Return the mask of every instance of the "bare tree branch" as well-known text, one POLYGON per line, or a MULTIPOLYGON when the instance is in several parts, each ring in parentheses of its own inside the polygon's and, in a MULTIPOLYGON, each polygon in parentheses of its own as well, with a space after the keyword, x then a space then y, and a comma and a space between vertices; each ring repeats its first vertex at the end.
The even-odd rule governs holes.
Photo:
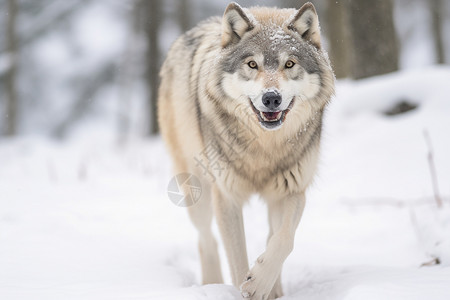
POLYGON ((114 79, 115 73, 115 67, 113 63, 109 63, 102 68, 93 76, 89 78, 89 82, 84 86, 84 90, 80 94, 79 98, 74 103, 67 116, 63 119, 59 125, 57 125, 53 131, 53 135, 58 138, 63 138, 66 134, 70 126, 77 120, 88 110, 91 105, 93 98, 99 90, 103 87, 105 83, 110 82, 114 79))
POLYGON ((443 203, 439 193, 437 175, 435 166, 434 161, 433 149, 432 146, 431 139, 427 130, 424 130, 423 134, 428 148, 428 161, 433 188, 435 201, 436 201, 438 208, 441 208, 443 203))
MULTIPOLYGON (((46 33, 58 27, 57 25, 68 18, 71 15, 75 13, 82 7, 92 0, 84 0, 82 1, 57 1, 53 4, 54 8, 46 8, 43 12, 39 14, 39 18, 35 17, 40 21, 34 23, 30 25, 26 32, 21 33, 18 37, 17 43, 19 47, 24 47, 30 44, 39 39, 46 33)), ((8 51, 7 47, 0 49, 0 54, 8 51)))

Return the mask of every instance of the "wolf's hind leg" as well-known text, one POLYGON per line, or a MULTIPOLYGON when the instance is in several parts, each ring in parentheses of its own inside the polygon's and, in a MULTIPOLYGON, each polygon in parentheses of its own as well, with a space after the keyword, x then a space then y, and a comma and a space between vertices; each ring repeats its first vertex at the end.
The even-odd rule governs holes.
POLYGON ((211 190, 208 184, 202 184, 202 194, 198 202, 188 208, 190 219, 198 231, 199 235, 199 245, 198 243, 202 272, 202 284, 223 283, 219 257, 217 247, 217 243, 212 233, 211 228, 213 213, 211 202, 211 190))

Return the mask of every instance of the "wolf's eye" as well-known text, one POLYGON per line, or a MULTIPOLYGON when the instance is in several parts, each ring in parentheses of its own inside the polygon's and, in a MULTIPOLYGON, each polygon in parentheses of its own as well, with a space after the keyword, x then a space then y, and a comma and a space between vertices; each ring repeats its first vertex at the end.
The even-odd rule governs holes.
POLYGON ((248 66, 252 69, 257 69, 258 67, 256 62, 254 61, 250 61, 248 64, 248 66))
POLYGON ((292 68, 295 64, 292 60, 288 60, 285 65, 285 68, 292 68))

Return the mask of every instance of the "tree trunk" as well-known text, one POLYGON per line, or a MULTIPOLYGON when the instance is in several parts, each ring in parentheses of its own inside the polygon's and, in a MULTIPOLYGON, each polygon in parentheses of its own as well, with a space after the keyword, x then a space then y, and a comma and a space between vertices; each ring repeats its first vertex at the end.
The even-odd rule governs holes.
MULTIPOLYGON (((141 56, 143 53, 140 48, 140 37, 142 37, 144 20, 142 9, 142 1, 134 1, 133 10, 127 15, 128 31, 123 50, 122 58, 120 64, 120 70, 118 73, 119 97, 118 124, 118 143, 121 145, 125 143, 131 130, 132 110, 132 103, 133 91, 136 86, 135 84, 142 65, 142 61, 141 56)), ((147 134, 147 128, 145 128, 145 134, 147 134)))
POLYGON ((398 70, 398 64, 399 60, 398 55, 399 49, 393 19, 393 4, 391 0, 364 1, 358 0, 346 0, 347 12, 349 26, 351 37, 351 54, 351 72, 353 78, 358 79, 388 73, 398 70))
POLYGON ((445 56, 443 40, 442 32, 443 30, 443 24, 441 14, 445 13, 441 0, 430 0, 429 3, 431 12, 432 20, 432 28, 433 38, 436 54, 436 62, 439 64, 445 64, 445 56))
POLYGON ((332 63, 335 74, 337 78, 344 78, 350 76, 349 40, 348 25, 346 24, 345 5, 342 1, 328 0, 326 10, 325 20, 330 52, 329 50, 330 59, 332 63))
POLYGON ((157 116, 157 101, 159 82, 160 55, 159 50, 159 31, 162 20, 162 2, 159 0, 155 0, 149 1, 143 0, 146 12, 148 13, 148 18, 145 23, 145 29, 148 47, 146 56, 147 60, 147 68, 146 72, 147 84, 150 90, 148 101, 148 106, 149 112, 148 112, 150 124, 149 129, 149 133, 152 135, 158 134, 159 130, 157 116))
POLYGON ((17 0, 8 0, 8 19, 6 29, 7 47, 7 51, 10 61, 10 65, 5 78, 6 84, 6 115, 5 134, 11 136, 16 134, 17 128, 17 95, 16 84, 17 62, 17 58, 18 50, 17 52, 15 25, 16 27, 17 5, 17 0))
POLYGON ((178 4, 179 6, 177 10, 178 16, 179 25, 182 32, 183 33, 190 29, 191 25, 191 21, 190 6, 191 4, 189 0, 179 0, 178 4))
POLYGON ((298 9, 304 4, 300 1, 296 0, 286 0, 279 4, 282 5, 284 6, 282 7, 298 9))

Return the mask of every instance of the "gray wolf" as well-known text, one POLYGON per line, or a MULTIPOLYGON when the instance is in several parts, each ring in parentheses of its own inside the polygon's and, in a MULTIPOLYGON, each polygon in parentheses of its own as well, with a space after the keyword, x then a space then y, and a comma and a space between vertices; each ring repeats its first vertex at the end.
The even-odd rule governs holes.
POLYGON ((233 282, 245 299, 272 299, 282 296, 280 276, 284 262, 294 247, 294 238, 305 204, 305 192, 313 179, 318 160, 324 111, 334 92, 334 75, 326 53, 321 46, 319 21, 315 8, 310 2, 297 9, 282 9, 262 7, 244 8, 235 3, 230 3, 223 16, 210 18, 177 39, 171 48, 161 70, 161 81, 158 104, 158 117, 162 136, 173 160, 175 173, 191 172, 201 180, 202 192, 199 201, 188 209, 190 217, 199 234, 199 248, 204 284, 222 283, 222 277, 216 241, 211 230, 211 223, 214 215, 219 228, 229 263, 233 282), (248 262, 242 212, 242 207, 252 194, 257 194, 267 202, 270 229, 266 248, 250 270, 248 262))

